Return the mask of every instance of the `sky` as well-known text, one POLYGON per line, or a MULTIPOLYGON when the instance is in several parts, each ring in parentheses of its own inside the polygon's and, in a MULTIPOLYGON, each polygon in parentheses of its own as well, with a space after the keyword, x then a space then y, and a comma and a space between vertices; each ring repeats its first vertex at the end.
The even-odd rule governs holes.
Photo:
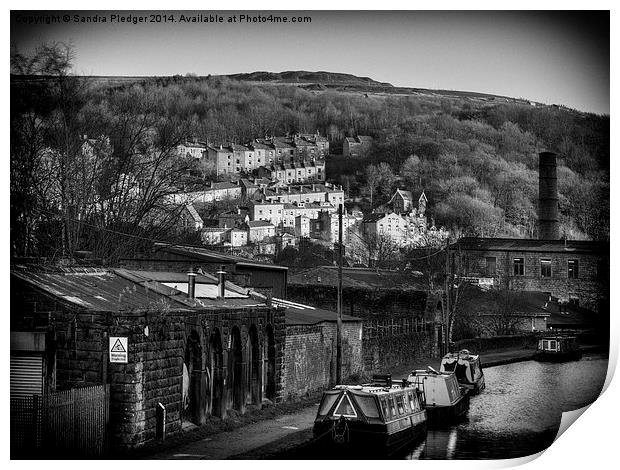
MULTIPOLYGON (((277 16, 311 16, 311 23, 241 23, 238 11, 167 12, 175 21, 139 24, 112 22, 112 12, 15 12, 11 14, 11 43, 26 54, 42 43, 53 41, 73 43, 76 55, 74 66, 76 74, 141 76, 185 74, 213 75, 261 71, 305 70, 350 73, 401 86, 483 92, 566 106, 583 111, 610 114, 610 63, 609 12, 477 11, 390 11, 376 12, 337 11, 273 12, 277 16), (225 23, 180 23, 181 16, 218 14, 224 17, 225 23), (27 20, 47 18, 59 16, 59 24, 26 24, 27 20), (80 23, 75 21, 75 15, 105 18, 108 22, 80 23), (236 24, 225 21, 236 14, 236 24)), ((149 16, 148 11, 126 12, 122 15, 149 16)), ((249 13, 268 17, 271 11, 249 13)))

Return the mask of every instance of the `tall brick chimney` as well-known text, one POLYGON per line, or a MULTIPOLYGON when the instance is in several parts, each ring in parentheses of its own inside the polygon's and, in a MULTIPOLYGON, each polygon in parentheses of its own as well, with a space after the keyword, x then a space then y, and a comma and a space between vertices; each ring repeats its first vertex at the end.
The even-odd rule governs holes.
POLYGON ((557 154, 550 152, 541 152, 539 155, 539 196, 538 219, 539 227, 538 234, 538 238, 542 240, 556 240, 560 239, 559 230, 558 203, 557 174, 557 154))

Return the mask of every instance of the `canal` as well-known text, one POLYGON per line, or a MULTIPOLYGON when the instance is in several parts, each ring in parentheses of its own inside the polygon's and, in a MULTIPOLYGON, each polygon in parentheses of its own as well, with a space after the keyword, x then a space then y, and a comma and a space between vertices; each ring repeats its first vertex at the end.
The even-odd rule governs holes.
MULTIPOLYGON (((605 355, 590 354, 577 361, 557 364, 528 361, 493 367, 485 369, 486 389, 479 395, 472 397, 468 414, 460 423, 440 429, 429 430, 425 440, 402 453, 398 458, 415 459, 501 459, 522 457, 542 451, 552 443, 559 429, 562 412, 578 409, 593 402, 601 392, 606 376, 608 359, 605 355)), ((353 456, 330 456, 321 454, 320 449, 305 449, 301 454, 288 458, 356 458, 353 456)))

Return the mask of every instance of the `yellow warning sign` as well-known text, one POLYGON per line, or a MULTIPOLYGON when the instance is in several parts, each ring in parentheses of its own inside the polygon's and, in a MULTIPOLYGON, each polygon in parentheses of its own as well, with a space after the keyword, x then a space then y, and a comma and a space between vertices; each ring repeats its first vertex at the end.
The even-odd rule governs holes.
POLYGON ((109 347, 110 363, 128 363, 128 337, 109 337, 109 347))

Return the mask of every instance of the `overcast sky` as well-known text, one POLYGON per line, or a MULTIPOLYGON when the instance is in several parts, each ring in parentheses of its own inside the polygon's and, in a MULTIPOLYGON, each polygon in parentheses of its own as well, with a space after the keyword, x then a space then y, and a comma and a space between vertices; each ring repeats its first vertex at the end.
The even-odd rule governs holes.
MULTIPOLYGON (((588 112, 609 113, 609 13, 563 12, 422 12, 274 12, 278 15, 311 16, 313 22, 304 24, 236 23, 218 23, 180 24, 180 12, 170 12, 177 22, 137 24, 111 23, 109 12, 81 12, 90 16, 97 14, 107 19, 107 23, 83 24, 73 22, 74 11, 68 23, 28 25, 23 23, 23 13, 13 13, 11 17, 11 42, 25 53, 46 41, 72 42, 76 51, 75 72, 87 75, 167 75, 193 73, 200 75, 266 71, 300 70, 341 72, 364 76, 402 86, 477 91, 564 105, 588 112)), ((226 18, 240 12, 218 12, 226 18)), ((208 11, 183 13, 209 15, 208 11)), ((49 13, 62 17, 63 12, 49 13)), ((149 12, 133 12, 144 16, 149 12)))

